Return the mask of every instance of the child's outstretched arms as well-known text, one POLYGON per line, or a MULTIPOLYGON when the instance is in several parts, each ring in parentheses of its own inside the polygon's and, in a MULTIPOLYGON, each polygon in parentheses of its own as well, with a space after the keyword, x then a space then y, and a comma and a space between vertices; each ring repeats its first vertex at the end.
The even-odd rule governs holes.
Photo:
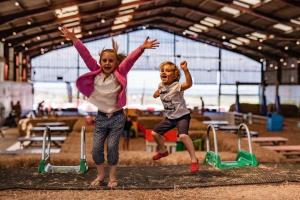
POLYGON ((191 74, 190 73, 187 66, 187 62, 186 61, 182 61, 180 64, 181 69, 184 71, 185 76, 186 80, 185 82, 181 84, 181 91, 183 91, 191 87, 193 83, 192 82, 191 74))
POLYGON ((73 31, 74 30, 70 31, 65 27, 59 27, 59 29, 62 33, 64 35, 61 35, 67 39, 71 40, 73 43, 74 44, 78 39, 73 31))
POLYGON ((58 28, 62 33, 63 34, 62 36, 72 41, 74 46, 77 50, 87 66, 91 71, 94 71, 99 69, 99 66, 97 62, 91 55, 87 48, 84 45, 76 36, 73 30, 71 31, 70 31, 65 27, 60 27, 58 28))
POLYGON ((156 39, 152 40, 148 39, 150 38, 148 36, 143 43, 142 45, 141 45, 127 56, 126 59, 123 60, 119 67, 120 72, 126 75, 133 66, 137 59, 141 56, 145 49, 154 49, 158 47, 159 47, 159 43, 156 39))
POLYGON ((160 46, 159 45, 160 43, 156 40, 158 39, 150 40, 149 37, 147 37, 142 45, 142 48, 145 49, 154 49, 160 46))

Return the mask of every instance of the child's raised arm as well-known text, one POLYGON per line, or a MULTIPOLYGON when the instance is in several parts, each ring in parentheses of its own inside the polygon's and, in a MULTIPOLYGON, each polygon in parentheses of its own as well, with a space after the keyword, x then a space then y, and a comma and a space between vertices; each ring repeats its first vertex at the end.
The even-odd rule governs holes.
POLYGON ((193 83, 192 80, 191 75, 187 67, 187 63, 186 61, 182 61, 180 64, 181 69, 184 71, 185 76, 186 80, 185 82, 181 84, 181 91, 183 91, 191 87, 193 83))
POLYGON ((70 31, 65 27, 59 27, 59 29, 62 33, 63 34, 62 36, 72 41, 75 47, 84 61, 88 68, 92 71, 98 70, 99 68, 99 66, 97 62, 91 55, 89 51, 79 39, 78 39, 73 31, 74 30, 70 31))
POLYGON ((153 95, 154 98, 156 98, 160 96, 159 90, 156 90, 153 95))
POLYGON ((70 31, 65 27, 64 26, 62 27, 57 28, 61 31, 63 35, 62 36, 69 40, 71 40, 73 43, 74 44, 79 40, 76 36, 74 32, 72 31, 74 30, 70 31))
POLYGON ((140 46, 128 55, 120 65, 119 68, 120 72, 124 74, 127 74, 134 64, 139 57, 141 56, 145 49, 154 49, 158 47, 159 47, 159 43, 156 39, 152 40, 149 39, 149 37, 147 37, 142 45, 140 46))

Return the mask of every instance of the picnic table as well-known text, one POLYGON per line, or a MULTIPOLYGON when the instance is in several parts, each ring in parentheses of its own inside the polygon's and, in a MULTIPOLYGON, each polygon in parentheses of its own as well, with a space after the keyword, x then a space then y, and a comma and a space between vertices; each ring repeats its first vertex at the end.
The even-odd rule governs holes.
POLYGON ((218 127, 224 125, 222 126, 227 125, 229 125, 229 122, 228 121, 220 120, 212 120, 208 121, 202 121, 202 123, 207 125, 211 124, 215 127, 218 127))
MULTIPOLYGON (((228 131, 233 133, 237 133, 239 126, 233 125, 229 125, 225 126, 220 126, 215 129, 223 131, 228 131)), ((250 131, 250 135, 253 137, 258 137, 258 135, 259 135, 257 131, 250 131)), ((244 131, 244 136, 247 136, 246 131, 244 131)))
POLYGON ((53 127, 58 126, 66 126, 66 123, 62 122, 41 122, 36 124, 38 125, 36 126, 46 126, 44 127, 49 126, 53 127))
POLYGON ((258 143, 262 146, 267 146, 271 144, 272 145, 276 145, 285 144, 288 140, 287 138, 281 137, 256 137, 258 138, 254 138, 253 137, 252 142, 257 143, 258 143))
POLYGON ((264 146, 264 148, 275 151, 280 153, 286 157, 288 161, 296 162, 300 162, 300 145, 282 145, 278 146, 264 146))
MULTIPOLYGON (((62 133, 68 135, 69 131, 70 131, 70 127, 68 126, 51 126, 49 127, 51 134, 54 133, 62 133)), ((48 127, 40 126, 35 126, 37 127, 32 127, 30 130, 31 133, 39 133, 44 132, 47 128, 48 127)))
MULTIPOLYGON (((21 148, 23 147, 27 147, 31 146, 35 143, 42 143, 43 141, 43 137, 39 136, 33 136, 31 137, 19 137, 18 140, 20 142, 21 148), (29 142, 29 144, 25 146, 24 143, 25 142, 29 142)), ((66 137, 64 136, 53 136, 51 137, 51 141, 56 147, 60 148, 62 143, 65 141, 66 137)))

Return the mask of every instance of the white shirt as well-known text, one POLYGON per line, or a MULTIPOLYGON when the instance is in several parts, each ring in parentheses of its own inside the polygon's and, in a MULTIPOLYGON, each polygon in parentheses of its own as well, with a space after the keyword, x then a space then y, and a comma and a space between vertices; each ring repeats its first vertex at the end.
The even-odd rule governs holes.
POLYGON ((179 82, 175 82, 170 85, 164 85, 160 82, 159 87, 160 98, 163 104, 164 108, 164 112, 167 118, 172 119, 176 119, 190 113, 190 112, 187 108, 186 103, 184 99, 184 92, 179 90, 181 90, 181 85, 179 82))
POLYGON ((105 79, 105 75, 106 74, 102 73, 95 77, 94 86, 94 90, 91 95, 88 99, 88 101, 98 107, 98 110, 105 113, 111 113, 116 111, 121 109, 117 107, 117 98, 120 91, 121 90, 121 86, 117 80, 114 74, 111 74, 110 76, 105 79))

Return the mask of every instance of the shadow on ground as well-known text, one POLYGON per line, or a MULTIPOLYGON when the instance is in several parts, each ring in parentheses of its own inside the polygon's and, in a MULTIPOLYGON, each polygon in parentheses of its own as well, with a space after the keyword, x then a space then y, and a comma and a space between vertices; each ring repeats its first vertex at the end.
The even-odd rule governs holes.
MULTIPOLYGON (((220 170, 204 165, 201 166, 201 170, 195 174, 189 174, 187 165, 155 166, 119 167, 118 175, 119 181, 119 185, 116 189, 164 189, 187 188, 238 185, 257 184, 292 182, 300 182, 300 164, 264 164, 256 168, 247 167, 245 168, 220 170)), ((96 177, 96 169, 92 168, 85 174, 41 174, 37 173, 37 168, 10 168, 8 169, 0 169, 0 190, 11 189, 22 189, 57 190, 74 189, 78 190, 101 189, 110 189, 106 186, 108 181, 106 178, 100 187, 90 187, 90 182, 96 177)))

